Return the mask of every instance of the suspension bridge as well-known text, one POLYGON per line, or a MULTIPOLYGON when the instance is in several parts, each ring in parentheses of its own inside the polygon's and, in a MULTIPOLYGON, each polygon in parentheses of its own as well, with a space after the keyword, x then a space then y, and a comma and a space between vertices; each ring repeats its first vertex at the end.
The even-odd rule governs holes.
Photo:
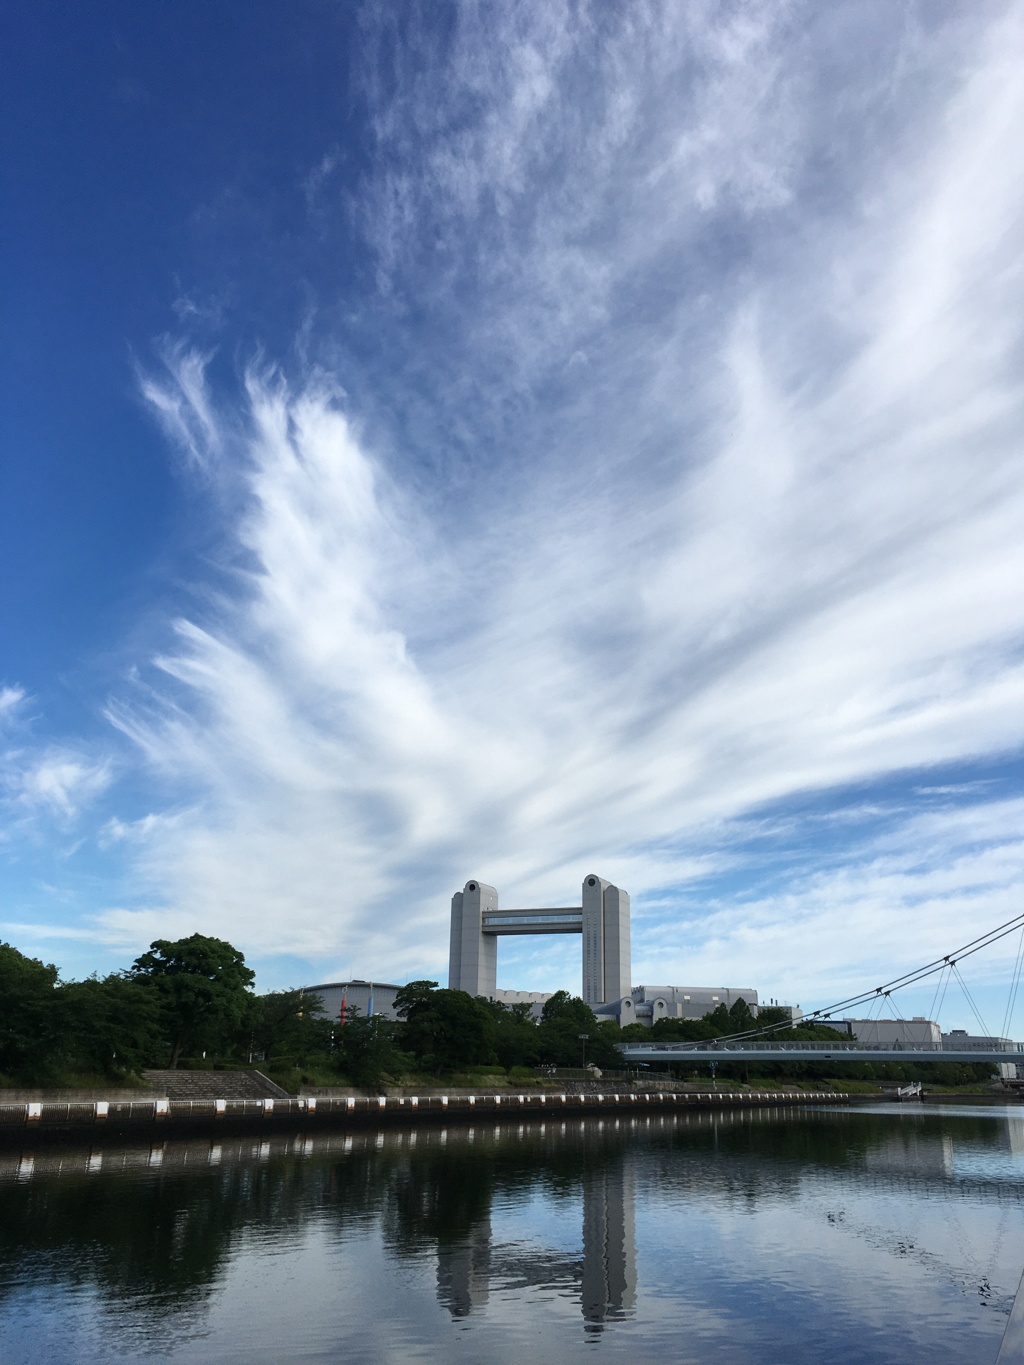
POLYGON ((884 1044, 844 1038, 837 1030, 836 1041, 794 1041, 783 1036, 794 1027, 790 1020, 700 1041, 657 1040, 650 1043, 629 1042, 619 1046, 625 1061, 638 1065, 654 1061, 701 1063, 747 1062, 876 1061, 891 1062, 1024 1063, 1024 1044, 1011 1042, 1006 1036, 1012 1020, 1024 965, 1024 913, 977 937, 953 952, 880 985, 804 1015, 797 1026, 828 1025, 862 1006, 877 1011, 887 1007, 895 1020, 902 1023, 892 1003, 893 994, 933 977, 937 980, 928 1018, 933 1019, 942 1007, 949 984, 956 981, 980 1027, 980 1036, 952 1046, 947 1042, 923 1042, 909 1037, 884 1044), (1018 931, 1020 936, 1012 971, 1001 1035, 993 1035, 986 1025, 958 964, 1018 931))

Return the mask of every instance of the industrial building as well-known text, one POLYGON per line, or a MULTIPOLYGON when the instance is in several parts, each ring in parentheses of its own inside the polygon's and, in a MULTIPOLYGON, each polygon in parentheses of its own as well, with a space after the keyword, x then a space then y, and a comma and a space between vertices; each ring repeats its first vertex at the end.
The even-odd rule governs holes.
MULTIPOLYGON (((1021 1045, 1007 1038, 968 1034, 965 1030, 954 1030, 941 1034, 943 1047, 949 1050, 963 1051, 967 1054, 971 1051, 1011 1051, 1019 1049, 1021 1045)), ((1019 1063, 997 1063, 1000 1078, 1010 1080, 1024 1077, 1024 1059, 1019 1063)), ((964 1060, 969 1061, 971 1057, 965 1056, 964 1060)))
POLYGON ((629 994, 620 999, 603 1003, 595 1007, 595 1012, 599 1017, 612 1018, 622 1027, 632 1023, 639 1023, 650 1026, 662 1019, 698 1019, 722 1005, 728 1009, 739 999, 744 999, 752 1014, 758 1013, 758 991, 753 988, 648 986, 640 985, 632 988, 629 994))
POLYGON ((883 1048, 888 1047, 933 1046, 937 1049, 944 1039, 939 1025, 919 1015, 909 1019, 823 1019, 813 1021, 854 1037, 863 1045, 883 1048))

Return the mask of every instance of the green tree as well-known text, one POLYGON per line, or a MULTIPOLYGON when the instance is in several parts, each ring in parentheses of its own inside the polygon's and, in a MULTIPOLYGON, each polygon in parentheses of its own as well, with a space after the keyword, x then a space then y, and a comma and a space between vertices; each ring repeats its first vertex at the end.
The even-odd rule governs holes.
POLYGON ((709 1040, 717 1035, 716 1025, 710 1022, 711 1015, 699 1019, 669 1018, 659 1019, 647 1033, 647 1041, 663 1041, 696 1042, 709 1040))
POLYGON ((792 1015, 789 1009, 777 1006, 759 1006, 756 1022, 762 1027, 781 1024, 792 1025, 792 1015))
POLYGON ((123 974, 114 974, 102 979, 91 977, 81 981, 60 984, 55 991, 54 1010, 59 1036, 59 1048, 63 1064, 73 1071, 115 1077, 127 1072, 137 1072, 157 1054, 161 1041, 161 1017, 158 999, 153 991, 123 974))
POLYGON ((320 997, 316 995, 306 995, 300 990, 284 990, 251 997, 249 1016, 249 1037, 253 1045, 267 1059, 284 1057, 301 1063, 315 1055, 328 1053, 332 1047, 333 1022, 325 1015, 320 997))
POLYGON ((541 1061, 564 1067, 581 1066, 585 1046, 579 1035, 586 1032, 586 1059, 604 1070, 622 1067, 622 1058, 617 1045, 621 1038, 621 1031, 612 1020, 599 1022, 590 1007, 580 997, 572 997, 565 990, 554 993, 545 1003, 537 1030, 541 1061))
POLYGON ((58 977, 57 967, 26 956, 8 944, 0 942, 0 1072, 11 1079, 38 1083, 53 1064, 53 1055, 58 1033, 54 1011, 55 989, 58 977))
POLYGON ((510 1005, 497 1001, 488 1002, 494 1023, 494 1051, 500 1065, 506 1068, 535 1066, 540 1058, 540 1047, 537 1024, 534 1018, 531 1005, 527 1002, 516 1002, 510 1005))
POLYGON ((250 988, 255 974, 245 966, 243 955, 228 942, 196 933, 187 938, 175 941, 157 940, 135 961, 131 970, 131 979, 154 990, 160 1003, 166 1040, 170 1048, 169 1067, 175 1068, 183 1051, 191 1053, 215 1048, 247 1019, 251 1000, 250 988))
POLYGON ((729 1013, 733 1028, 735 1032, 746 1032, 756 1027, 756 1020, 746 1000, 742 997, 738 997, 729 1008, 729 1013))
POLYGON ((353 1007, 349 1007, 345 1023, 337 1030, 336 1064, 354 1085, 375 1089, 386 1079, 396 1079, 412 1067, 414 1059, 399 1046, 400 1026, 394 1021, 379 1015, 361 1017, 353 1007))
POLYGON ((459 990, 437 989, 437 982, 415 981, 402 988, 396 995, 395 1008, 403 1023, 400 1035, 401 1044, 423 1069, 439 1074, 455 1071, 467 1066, 485 1064, 495 1060, 494 1039, 496 1031, 493 1015, 486 1002, 459 990))

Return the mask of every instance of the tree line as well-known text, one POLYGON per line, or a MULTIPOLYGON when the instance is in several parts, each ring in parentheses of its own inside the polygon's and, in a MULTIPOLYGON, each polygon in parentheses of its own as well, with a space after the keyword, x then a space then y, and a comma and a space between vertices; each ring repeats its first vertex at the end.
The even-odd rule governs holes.
POLYGON ((399 990, 396 1007, 399 1018, 363 1017, 350 1007, 345 1023, 325 1017, 319 998, 295 989, 254 994, 254 977, 241 952, 223 940, 196 934, 178 941, 157 940, 127 970, 79 981, 63 981, 56 966, 22 954, 10 944, 0 943, 0 1084, 67 1085, 101 1080, 128 1083, 145 1068, 258 1065, 274 1077, 367 1085, 413 1073, 441 1077, 469 1069, 581 1065, 584 1059, 604 1068, 622 1064, 615 1046, 619 1031, 611 1021, 599 1021, 584 1001, 560 991, 547 1002, 539 1022, 524 1003, 508 1006, 437 986, 434 981, 415 981, 399 990))
MULTIPOLYGON (((527 1002, 507 1005, 420 979, 400 988, 396 998, 397 1019, 362 1016, 349 1007, 345 1022, 325 1016, 319 997, 291 989, 257 995, 242 953, 224 940, 196 934, 178 941, 157 940, 124 971, 78 981, 61 981, 58 969, 0 942, 0 1083, 42 1086, 117 1082, 129 1085, 146 1068, 258 1066, 288 1088, 300 1082, 368 1087, 410 1076, 439 1078, 497 1068, 525 1080, 538 1067, 581 1067, 585 1061, 603 1070, 622 1068, 621 1041, 705 1041, 787 1021, 784 1012, 761 1009, 756 1018, 742 998, 696 1019, 662 1019, 650 1027, 634 1024, 620 1030, 612 1020, 599 1020, 584 1001, 561 990, 548 999, 538 1020, 527 1002)), ((808 1062, 757 1062, 757 1077, 783 1079, 925 1080, 950 1086, 988 1079, 994 1069, 985 1064, 808 1062)), ((836 1041, 836 1030, 819 1025, 786 1029, 786 1040, 836 1041)), ((749 1080, 747 1066, 724 1063, 717 1069, 723 1079, 749 1080)), ((657 1068, 688 1074, 694 1069, 674 1062, 657 1068)))

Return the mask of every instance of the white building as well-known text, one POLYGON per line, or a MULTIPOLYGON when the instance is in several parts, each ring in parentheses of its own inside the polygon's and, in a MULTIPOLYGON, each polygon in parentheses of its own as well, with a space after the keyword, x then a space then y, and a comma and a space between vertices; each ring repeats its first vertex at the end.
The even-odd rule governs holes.
MULTIPOLYGON (((941 1035, 944 1049, 968 1052, 973 1050, 1004 1051, 1020 1050, 1021 1046, 1010 1039, 969 1034, 964 1030, 954 1030, 941 1035)), ((1002 1079, 1016 1079, 1024 1069, 1024 1054, 1022 1054, 1022 1062, 1017 1064, 1009 1063, 997 1063, 999 1074, 1002 1079)), ((963 1061, 970 1062, 970 1056, 965 1056, 963 1061)))
POLYGON ((744 999, 753 1015, 758 1012, 758 992, 753 988, 649 986, 642 985, 631 988, 630 994, 593 1008, 599 1017, 612 1018, 622 1027, 632 1023, 639 1023, 651 1026, 659 1020, 667 1018, 686 1019, 698 1019, 722 1005, 729 1009, 739 999, 744 999))
POLYGON ((531 1006, 531 1014, 534 1019, 540 1019, 544 1005, 552 996, 553 992, 531 992, 497 988, 494 993, 492 998, 496 1001, 507 1006, 526 1003, 531 1006))
POLYGON ((909 1019, 823 1019, 810 1021, 853 1036, 864 1045, 897 1050, 902 1047, 929 1046, 939 1049, 943 1036, 939 1025, 919 1015, 909 1019))

